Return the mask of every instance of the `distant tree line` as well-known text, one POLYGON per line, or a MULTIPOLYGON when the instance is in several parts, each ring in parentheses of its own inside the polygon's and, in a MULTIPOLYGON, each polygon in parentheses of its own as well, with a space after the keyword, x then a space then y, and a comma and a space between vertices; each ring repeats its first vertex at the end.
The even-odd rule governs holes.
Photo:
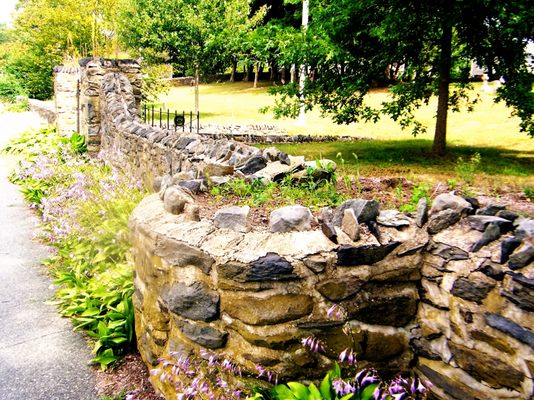
POLYGON ((122 56, 141 57, 146 65, 171 64, 175 73, 194 76, 197 84, 202 76, 227 72, 234 81, 238 70, 243 71, 243 79, 257 82, 264 67, 268 67, 270 79, 285 83, 272 89, 278 96, 273 110, 276 116, 296 116, 300 110, 317 107, 337 123, 372 121, 388 116, 416 134, 426 129, 414 118, 414 112, 434 95, 438 98, 433 152, 440 155, 445 152, 448 111, 473 106, 477 98, 470 98, 469 66, 472 60, 485 67, 490 75, 504 78, 506 82, 498 91, 497 100, 505 102, 521 120, 520 129, 534 137, 534 76, 526 48, 528 42, 533 40, 534 8, 527 2, 518 0, 310 0, 308 29, 301 28, 302 4, 301 0, 19 0, 17 17, 12 29, 0 28, 0 71, 18 79, 29 95, 39 98, 51 97, 52 91, 52 66, 83 56, 122 56), (378 106, 366 104, 366 95, 377 85, 388 86, 392 95, 389 100, 378 106), (303 91, 294 77, 300 65, 305 65, 306 80, 303 91))

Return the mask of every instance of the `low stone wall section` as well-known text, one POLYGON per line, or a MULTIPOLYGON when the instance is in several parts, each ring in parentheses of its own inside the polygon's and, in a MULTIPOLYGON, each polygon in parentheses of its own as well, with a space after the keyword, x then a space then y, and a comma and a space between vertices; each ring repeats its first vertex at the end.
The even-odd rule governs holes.
POLYGON ((29 99, 28 102, 30 111, 36 112, 44 119, 50 124, 56 124, 56 114, 54 105, 49 102, 47 102, 35 99, 29 99))

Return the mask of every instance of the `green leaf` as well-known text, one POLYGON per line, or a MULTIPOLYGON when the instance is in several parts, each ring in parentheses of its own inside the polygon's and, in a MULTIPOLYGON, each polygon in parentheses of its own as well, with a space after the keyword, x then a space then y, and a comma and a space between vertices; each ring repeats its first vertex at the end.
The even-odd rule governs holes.
POLYGON ((309 399, 312 400, 321 400, 322 398, 321 394, 318 388, 312 383, 309 384, 308 389, 310 393, 309 399))
POLYGON ((378 385, 376 382, 365 387, 360 396, 361 400, 369 400, 373 398, 373 394, 378 385))
POLYGON ((298 400, 292 392, 286 385, 281 384, 274 387, 273 390, 276 399, 281 400, 298 400))
POLYGON ((328 400, 332 400, 332 390, 331 392, 332 381, 329 372, 324 378, 321 383, 319 389, 323 399, 328 400))
POLYGON ((287 384, 293 393, 295 397, 299 400, 304 400, 308 399, 309 396, 309 392, 308 388, 304 385, 298 382, 288 382, 287 384))

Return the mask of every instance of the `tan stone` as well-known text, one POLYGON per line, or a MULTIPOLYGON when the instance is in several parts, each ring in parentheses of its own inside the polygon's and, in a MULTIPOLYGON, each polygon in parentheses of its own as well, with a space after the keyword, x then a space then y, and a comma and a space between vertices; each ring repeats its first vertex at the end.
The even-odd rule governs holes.
POLYGON ((450 329, 448 312, 436 308, 422 302, 419 306, 417 318, 418 318, 421 331, 424 337, 440 335, 444 335, 445 337, 450 338, 450 329))
POLYGON ((360 357, 366 360, 378 362, 386 361, 399 355, 408 350, 408 339, 406 335, 400 332, 394 333, 387 330, 382 331, 367 331, 366 334, 367 339, 365 343, 364 353, 360 357))
POLYGON ((512 355, 515 354, 515 350, 508 342, 503 335, 498 334, 493 332, 489 334, 481 330, 473 330, 471 333, 471 337, 476 340, 484 342, 488 344, 496 349, 507 353, 512 355))
POLYGON ((227 313, 234 318, 238 319, 245 323, 253 325, 271 325, 301 318, 311 313, 313 309, 313 301, 310 296, 298 294, 264 294, 260 297, 249 294, 241 293, 223 292, 221 295, 221 311, 227 313))

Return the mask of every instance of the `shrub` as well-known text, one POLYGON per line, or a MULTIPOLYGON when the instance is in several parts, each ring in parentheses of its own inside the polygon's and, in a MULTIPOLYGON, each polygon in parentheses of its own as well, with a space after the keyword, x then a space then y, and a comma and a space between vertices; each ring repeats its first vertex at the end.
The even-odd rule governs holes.
POLYGON ((18 96, 28 96, 20 84, 18 80, 14 77, 8 74, 4 74, 0 76, 0 100, 5 102, 14 103, 16 102, 18 96))

